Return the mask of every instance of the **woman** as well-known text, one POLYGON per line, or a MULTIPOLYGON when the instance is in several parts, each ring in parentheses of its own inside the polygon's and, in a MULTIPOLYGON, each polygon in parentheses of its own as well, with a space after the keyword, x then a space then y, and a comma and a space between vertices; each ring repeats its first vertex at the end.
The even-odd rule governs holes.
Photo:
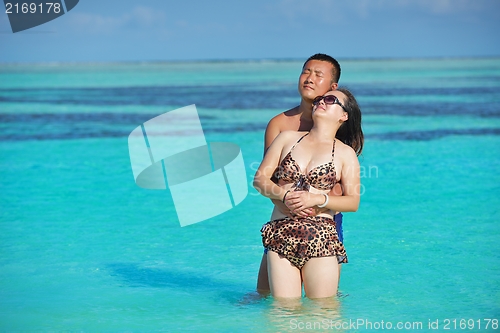
POLYGON ((270 221, 264 225, 261 231, 264 246, 267 250, 268 270, 271 293, 274 297, 301 297, 303 280, 306 296, 313 298, 332 297, 337 293, 338 281, 338 263, 347 263, 347 258, 343 244, 339 241, 332 215, 332 211, 352 212, 358 209, 360 197, 360 183, 358 155, 362 151, 363 141, 360 109, 354 97, 348 90, 341 88, 314 99, 312 117, 314 124, 310 132, 287 131, 280 133, 272 143, 256 173, 253 186, 263 195, 269 198, 282 200, 295 217, 286 217, 275 207, 270 221), (343 196, 328 196, 328 192, 341 180, 344 192, 343 196), (271 181, 273 174, 278 178, 278 185, 271 181), (308 208, 314 209, 314 214, 308 214, 308 208), (335 139, 338 131, 339 139, 335 139))

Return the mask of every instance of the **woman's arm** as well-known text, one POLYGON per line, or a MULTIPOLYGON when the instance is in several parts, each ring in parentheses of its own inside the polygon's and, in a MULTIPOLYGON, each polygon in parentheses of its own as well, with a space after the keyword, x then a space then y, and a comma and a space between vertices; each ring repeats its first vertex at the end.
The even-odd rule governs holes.
MULTIPOLYGON (((345 212, 354 212, 358 210, 360 201, 361 184, 360 181, 360 167, 357 155, 353 149, 349 147, 346 147, 345 152, 345 157, 343 160, 343 165, 341 173, 342 186, 344 193, 342 197, 330 196, 329 199, 329 203, 325 206, 330 209, 345 212)), ((324 199, 320 204, 320 205, 324 203, 324 199)))

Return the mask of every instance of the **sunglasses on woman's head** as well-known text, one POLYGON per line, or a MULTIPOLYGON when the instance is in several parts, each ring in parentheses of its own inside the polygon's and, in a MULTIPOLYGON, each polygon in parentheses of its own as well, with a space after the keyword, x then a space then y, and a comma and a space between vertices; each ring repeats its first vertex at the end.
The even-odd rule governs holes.
POLYGON ((341 106, 344 110, 346 113, 347 111, 343 105, 335 95, 328 95, 326 96, 318 96, 313 100, 312 104, 315 106, 317 105, 323 100, 325 104, 330 105, 337 104, 341 106))

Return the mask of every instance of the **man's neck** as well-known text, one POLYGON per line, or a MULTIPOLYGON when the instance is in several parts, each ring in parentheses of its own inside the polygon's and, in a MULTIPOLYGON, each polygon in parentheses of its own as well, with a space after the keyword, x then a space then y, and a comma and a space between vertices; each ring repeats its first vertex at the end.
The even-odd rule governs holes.
POLYGON ((298 109, 298 114, 300 114, 297 131, 309 131, 312 127, 313 123, 312 118, 312 107, 311 102, 306 101, 302 99, 301 104, 297 107, 298 109))
POLYGON ((312 103, 303 99, 302 99, 300 104, 299 107, 299 112, 301 115, 301 120, 308 121, 312 122, 312 103))

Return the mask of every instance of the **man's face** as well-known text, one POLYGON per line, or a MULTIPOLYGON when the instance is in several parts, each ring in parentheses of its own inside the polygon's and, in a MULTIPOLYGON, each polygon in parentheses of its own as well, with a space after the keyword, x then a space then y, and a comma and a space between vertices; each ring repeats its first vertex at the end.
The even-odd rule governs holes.
POLYGON ((300 94, 303 99, 312 101, 315 97, 323 95, 328 91, 336 88, 338 84, 334 83, 332 85, 333 74, 332 76, 333 65, 327 61, 315 60, 309 60, 304 66, 299 79, 298 89, 300 94))

